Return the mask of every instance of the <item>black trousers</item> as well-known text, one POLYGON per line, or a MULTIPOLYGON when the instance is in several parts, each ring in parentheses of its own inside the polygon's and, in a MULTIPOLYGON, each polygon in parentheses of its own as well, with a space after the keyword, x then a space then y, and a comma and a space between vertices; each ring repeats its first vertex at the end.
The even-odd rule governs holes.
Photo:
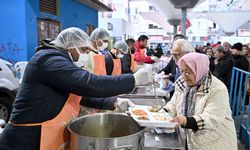
POLYGON ((39 150, 40 144, 40 134, 41 128, 40 126, 26 127, 20 127, 9 124, 7 124, 4 129, 2 133, 1 135, 0 133, 0 150, 39 150))

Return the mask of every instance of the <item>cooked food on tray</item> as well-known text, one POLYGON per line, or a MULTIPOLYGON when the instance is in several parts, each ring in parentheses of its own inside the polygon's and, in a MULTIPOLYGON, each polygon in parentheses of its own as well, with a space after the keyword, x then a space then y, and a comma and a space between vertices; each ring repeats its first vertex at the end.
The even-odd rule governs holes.
POLYGON ((146 116, 147 114, 144 110, 138 109, 136 110, 132 110, 132 112, 134 115, 141 116, 146 116))
POLYGON ((155 105, 153 106, 148 108, 148 111, 153 112, 158 112, 160 110, 161 106, 159 105, 155 105))
POLYGON ((168 121, 172 120, 172 118, 162 115, 155 115, 153 116, 155 120, 160 121, 165 121, 170 122, 168 121))
POLYGON ((141 116, 136 119, 140 120, 148 120, 150 119, 146 116, 141 116))

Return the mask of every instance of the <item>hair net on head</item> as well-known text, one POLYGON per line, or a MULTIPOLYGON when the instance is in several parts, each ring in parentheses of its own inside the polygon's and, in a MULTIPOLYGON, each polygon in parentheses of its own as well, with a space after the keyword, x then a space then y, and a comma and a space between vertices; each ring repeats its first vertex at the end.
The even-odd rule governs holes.
POLYGON ((114 48, 119 49, 121 51, 123 52, 121 53, 127 54, 128 52, 128 45, 125 43, 127 42, 119 41, 114 44, 114 48))
POLYGON ((92 42, 98 40, 108 40, 110 35, 109 35, 108 31, 104 30, 106 29, 101 28, 97 28, 91 33, 90 38, 92 42))
POLYGON ((91 42, 89 37, 82 29, 74 27, 70 27, 60 32, 56 39, 53 41, 51 43, 58 47, 65 49, 74 48, 87 47, 91 47, 91 42))

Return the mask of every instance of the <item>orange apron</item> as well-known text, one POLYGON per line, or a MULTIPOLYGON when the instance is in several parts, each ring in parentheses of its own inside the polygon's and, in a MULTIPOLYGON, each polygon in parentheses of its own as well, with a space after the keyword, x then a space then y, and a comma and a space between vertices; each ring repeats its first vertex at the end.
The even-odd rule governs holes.
POLYGON ((58 115, 54 118, 50 120, 41 123, 27 124, 19 124, 9 123, 18 126, 36 126, 41 125, 40 149, 41 150, 65 150, 69 149, 69 134, 66 128, 66 124, 72 119, 78 116, 80 105, 81 96, 73 95, 75 94, 70 94, 70 95, 65 104, 63 108, 58 115))
POLYGON ((93 56, 94 62, 94 68, 93 73, 96 75, 106 75, 105 60, 105 56, 104 56, 100 54, 97 54, 93 56))
MULTIPOLYGON (((93 74, 98 75, 106 75, 105 59, 105 56, 100 54, 95 54, 93 55, 94 65, 93 74)), ((84 115, 96 113, 101 112, 103 111, 99 109, 90 108, 85 106, 81 106, 81 114, 84 115)))
POLYGON ((134 54, 131 54, 131 62, 130 69, 133 73, 135 70, 136 66, 134 58, 134 54))
POLYGON ((114 63, 113 68, 113 70, 111 75, 120 75, 121 73, 122 68, 121 67, 121 60, 119 59, 113 59, 113 65, 114 63))

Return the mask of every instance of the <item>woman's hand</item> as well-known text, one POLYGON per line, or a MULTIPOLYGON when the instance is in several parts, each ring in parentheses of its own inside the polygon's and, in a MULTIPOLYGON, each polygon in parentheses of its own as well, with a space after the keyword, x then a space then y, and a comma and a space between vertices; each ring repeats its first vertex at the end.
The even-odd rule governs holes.
POLYGON ((180 125, 185 126, 187 121, 187 118, 184 116, 178 116, 174 117, 171 121, 172 122, 178 123, 180 125))

